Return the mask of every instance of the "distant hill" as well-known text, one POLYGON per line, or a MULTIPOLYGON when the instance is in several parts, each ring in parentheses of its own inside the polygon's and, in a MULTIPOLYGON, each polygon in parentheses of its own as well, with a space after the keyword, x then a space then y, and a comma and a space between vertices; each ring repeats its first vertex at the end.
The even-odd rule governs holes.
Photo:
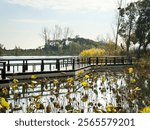
POLYGON ((79 53, 83 50, 91 48, 99 48, 105 45, 98 42, 97 42, 93 40, 80 37, 75 37, 77 38, 71 38, 59 40, 49 40, 47 44, 46 42, 45 45, 43 49, 43 50, 46 56, 47 55, 61 55, 59 54, 64 55, 79 55, 79 53))
POLYGON ((36 49, 23 49, 19 47, 15 47, 14 49, 9 50, 3 49, 1 48, 0 52, 1 55, 14 56, 32 56, 30 55, 34 56, 49 55, 47 56, 60 55, 79 55, 82 50, 93 48, 104 48, 104 47, 106 44, 94 41, 94 40, 84 38, 80 37, 76 37, 74 38, 70 38, 59 40, 48 40, 43 47, 40 47, 36 49))

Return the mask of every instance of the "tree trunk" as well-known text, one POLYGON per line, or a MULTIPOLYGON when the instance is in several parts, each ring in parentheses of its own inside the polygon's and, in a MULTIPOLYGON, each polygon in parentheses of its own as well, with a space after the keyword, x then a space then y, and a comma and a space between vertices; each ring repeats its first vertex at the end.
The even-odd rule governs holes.
POLYGON ((137 54, 137 58, 140 58, 140 56, 141 44, 140 44, 138 48, 137 54))

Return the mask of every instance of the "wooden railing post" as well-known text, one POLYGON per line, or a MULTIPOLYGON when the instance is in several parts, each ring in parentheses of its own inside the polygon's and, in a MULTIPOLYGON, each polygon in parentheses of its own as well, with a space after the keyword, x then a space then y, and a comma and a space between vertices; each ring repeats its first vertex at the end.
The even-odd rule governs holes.
POLYGON ((6 64, 7 63, 3 62, 3 66, 2 73, 2 79, 6 79, 6 64))
POLYGON ((64 63, 65 63, 63 58, 63 68, 65 66, 64 63))
POLYGON ((79 66, 80 62, 80 59, 78 57, 77 59, 77 63, 79 66))
POLYGON ((60 63, 58 58, 56 61, 56 68, 59 72, 60 70, 60 63))
POLYGON ((121 58, 121 62, 124 66, 124 57, 121 58))
POLYGON ((72 70, 75 70, 75 59, 73 57, 72 64, 72 70))
POLYGON ((26 65, 25 69, 26 68, 27 71, 28 69, 28 61, 26 59, 25 67, 26 65))
POLYGON ((96 65, 98 65, 99 61, 98 57, 96 57, 96 65))
POLYGON ((10 71, 10 63, 8 59, 7 67, 7 71, 10 71))
POLYGON ((91 57, 89 57, 88 60, 89 65, 91 65, 91 57))
POLYGON ((67 61, 66 65, 68 68, 68 62, 69 62, 67 57, 67 61))
POLYGON ((116 57, 114 57, 114 66, 116 63, 116 57))
POLYGON ((132 61, 132 57, 129 57, 130 61, 131 66, 133 64, 132 61))
POLYGON ((23 60, 22 72, 24 73, 26 69, 25 60, 23 60))
POLYGON ((107 57, 105 57, 105 65, 107 65, 107 57))
POLYGON ((44 60, 41 60, 41 72, 45 71, 44 70, 44 60))
POLYGON ((51 62, 49 65, 49 69, 51 72, 51 62))

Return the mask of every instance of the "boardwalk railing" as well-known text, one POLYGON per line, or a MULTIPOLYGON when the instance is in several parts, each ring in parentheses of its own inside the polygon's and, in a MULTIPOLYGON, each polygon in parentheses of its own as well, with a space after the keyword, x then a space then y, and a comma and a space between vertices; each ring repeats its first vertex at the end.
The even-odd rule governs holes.
POLYGON ((20 73, 22 74, 31 73, 33 74, 37 72, 43 73, 55 71, 58 72, 65 71, 76 70, 94 65, 105 66, 130 65, 131 65, 135 62, 135 58, 131 57, 117 56, 109 56, 107 57, 75 57, 57 58, 36 58, 20 59, 0 59, 0 71, 1 79, 6 79, 7 75, 11 75, 20 73))

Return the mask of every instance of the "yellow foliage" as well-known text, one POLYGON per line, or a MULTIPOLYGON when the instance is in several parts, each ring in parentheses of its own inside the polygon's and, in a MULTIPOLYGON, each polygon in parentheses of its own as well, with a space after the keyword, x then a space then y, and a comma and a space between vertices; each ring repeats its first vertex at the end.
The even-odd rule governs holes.
POLYGON ((53 82, 54 85, 58 85, 59 81, 56 79, 54 79, 53 82))
POLYGON ((88 90, 90 86, 88 82, 86 81, 84 81, 81 83, 85 90, 88 90))
POLYGON ((81 76, 84 72, 85 71, 81 70, 77 72, 77 76, 81 76))
POLYGON ((150 113, 150 107, 145 107, 139 112, 144 113, 150 113))
POLYGON ((111 104, 113 103, 109 103, 106 107, 106 109, 108 113, 112 113, 116 112, 116 111, 113 105, 111 104))
POLYGON ((89 79, 89 75, 85 75, 85 78, 88 79, 89 79))
POLYGON ((130 74, 134 73, 133 72, 133 68, 128 68, 129 75, 130 74))
POLYGON ((67 78, 67 83, 73 83, 74 79, 71 77, 69 78, 67 78))
POLYGON ((106 80, 106 77, 103 76, 102 79, 103 84, 106 80))
POLYGON ((13 79, 13 83, 17 84, 18 83, 20 82, 16 79, 13 79))
POLYGON ((133 80, 132 78, 130 82, 132 83, 136 83, 136 79, 133 78, 133 80))
POLYGON ((32 96, 36 99, 41 99, 43 97, 40 95, 36 95, 38 96, 32 96))
POLYGON ((38 77, 36 75, 32 75, 31 78, 32 79, 36 79, 38 77))
POLYGON ((8 108, 7 109, 11 108, 10 107, 10 104, 4 99, 6 98, 1 98, 1 102, 0 100, 1 106, 8 108))
POLYGON ((80 56, 86 57, 87 56, 92 56, 90 57, 94 56, 93 57, 99 56, 103 56, 107 54, 106 53, 104 49, 100 49, 92 48, 94 49, 83 50, 80 54, 80 56))

